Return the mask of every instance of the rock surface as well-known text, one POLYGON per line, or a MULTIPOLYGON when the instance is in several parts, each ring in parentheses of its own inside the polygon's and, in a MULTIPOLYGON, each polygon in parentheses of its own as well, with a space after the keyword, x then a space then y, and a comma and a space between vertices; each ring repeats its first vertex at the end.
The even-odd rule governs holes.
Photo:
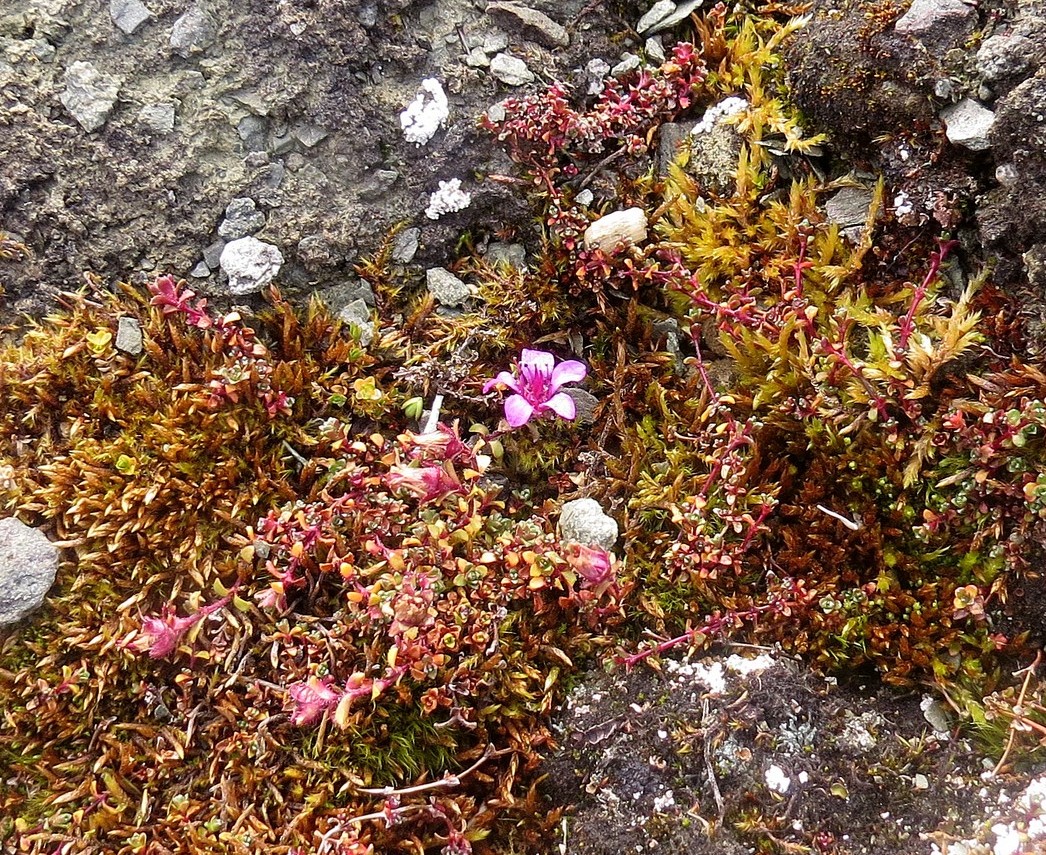
POLYGON ((967 98, 941 111, 941 118, 945 125, 947 137, 952 144, 960 145, 973 151, 983 151, 991 146, 991 132, 995 119, 994 113, 972 99, 967 98))
POLYGON ((26 525, 16 518, 10 517, 0 520, 0 627, 4 627, 18 622, 39 608, 55 580, 59 559, 59 551, 42 532, 26 525))
POLYGON ((499 53, 490 61, 490 73, 504 84, 511 86, 521 86, 533 82, 535 77, 523 60, 506 53, 499 53))

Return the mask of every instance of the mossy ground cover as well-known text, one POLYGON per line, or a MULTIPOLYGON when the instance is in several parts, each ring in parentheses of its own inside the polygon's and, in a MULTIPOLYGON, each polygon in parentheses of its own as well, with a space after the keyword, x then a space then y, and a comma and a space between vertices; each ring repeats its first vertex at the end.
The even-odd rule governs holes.
MULTIPOLYGON (((1043 729, 1037 683, 1007 684, 1007 666, 1031 660, 1030 624, 1014 617, 1014 592, 1029 581, 1046 511, 1046 374, 1020 357, 1019 315, 949 235, 898 225, 882 208, 879 186, 860 240, 850 243, 820 212, 829 184, 813 162, 820 139, 805 133, 782 88, 779 48, 803 20, 775 5, 728 12, 721 5, 702 16, 662 66, 612 81, 588 100, 561 87, 504 103, 505 117, 485 122, 520 166, 517 182, 534 196, 536 256, 524 272, 484 262, 464 238, 454 269, 476 286, 477 300, 453 316, 387 261, 389 244, 359 269, 377 291, 383 334, 368 348, 317 304, 295 308, 275 291, 254 317, 217 313, 170 276, 144 291, 91 279, 51 317, 9 334, 0 354, 0 421, 7 512, 48 527, 67 552, 59 580, 43 610, 2 642, 0 840, 17 852, 546 852, 559 815, 545 811, 536 787, 549 719, 569 674, 597 658, 643 668, 677 646, 701 647, 724 636, 783 647, 825 670, 868 666, 895 685, 931 684, 1002 750, 1015 722, 1034 735, 1043 729), (585 388, 599 402, 583 422, 540 418, 509 431, 496 394, 483 388, 528 347, 586 364, 585 388), (681 157, 659 176, 651 152, 666 121, 691 121, 728 96, 747 103, 726 120, 741 139, 732 193, 713 192, 681 157), (554 523, 560 502, 594 496, 623 524, 617 559, 560 542, 554 523), (631 206, 646 211, 651 235, 638 246, 586 249, 582 233, 594 217, 631 206), (140 323, 145 349, 135 357, 114 347, 120 317, 140 323), (442 418, 426 433, 415 419, 440 394, 442 418), (590 208, 577 199, 597 179, 602 193, 590 208), (957 260, 971 269, 954 285, 957 260)), ((1031 755, 1028 740, 1009 746, 1008 762, 1031 755)))

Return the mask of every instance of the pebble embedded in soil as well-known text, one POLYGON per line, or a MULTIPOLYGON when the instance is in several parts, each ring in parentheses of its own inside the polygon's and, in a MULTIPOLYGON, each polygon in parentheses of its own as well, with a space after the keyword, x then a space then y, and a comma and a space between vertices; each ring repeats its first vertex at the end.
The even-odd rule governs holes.
POLYGON ((472 295, 472 291, 466 283, 446 269, 441 267, 426 270, 426 285, 430 293, 441 305, 449 307, 459 307, 472 295))
POLYGON ((64 81, 65 87, 60 96, 61 103, 85 131, 92 132, 99 129, 105 124, 115 105, 122 83, 117 77, 101 72, 92 62, 78 61, 71 64, 66 71, 64 81))
POLYGON ((228 294, 238 296, 260 291, 273 280, 280 270, 284 259, 278 248, 273 245, 249 236, 237 239, 227 244, 222 251, 219 262, 222 270, 228 277, 228 294))
POLYGON ((521 86, 533 82, 535 77, 523 60, 504 52, 498 54, 490 61, 490 73, 497 79, 509 86, 521 86))
POLYGON ((951 142, 973 151, 982 151, 991 147, 991 133, 995 120, 995 113, 971 98, 965 98, 959 102, 942 110, 940 116, 945 125, 947 138, 951 142))
POLYGON ((140 0, 110 0, 109 9, 111 18, 115 26, 128 36, 135 33, 138 28, 153 16, 147 6, 140 0))

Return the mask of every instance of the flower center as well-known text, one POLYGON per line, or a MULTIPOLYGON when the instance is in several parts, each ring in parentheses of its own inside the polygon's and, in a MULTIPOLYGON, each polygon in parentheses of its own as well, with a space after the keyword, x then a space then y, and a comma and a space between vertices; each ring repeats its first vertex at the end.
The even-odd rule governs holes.
POLYGON ((528 401, 533 405, 548 401, 551 383, 551 372, 537 366, 523 366, 520 371, 528 401))

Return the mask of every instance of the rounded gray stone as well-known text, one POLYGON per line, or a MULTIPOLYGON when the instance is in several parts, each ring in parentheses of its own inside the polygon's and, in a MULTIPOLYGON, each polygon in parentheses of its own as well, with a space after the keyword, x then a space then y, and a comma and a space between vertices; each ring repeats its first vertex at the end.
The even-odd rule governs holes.
POLYGON ((7 626, 18 622, 40 606, 55 580, 59 559, 59 551, 42 532, 26 525, 15 517, 0 520, 0 626, 7 626))

